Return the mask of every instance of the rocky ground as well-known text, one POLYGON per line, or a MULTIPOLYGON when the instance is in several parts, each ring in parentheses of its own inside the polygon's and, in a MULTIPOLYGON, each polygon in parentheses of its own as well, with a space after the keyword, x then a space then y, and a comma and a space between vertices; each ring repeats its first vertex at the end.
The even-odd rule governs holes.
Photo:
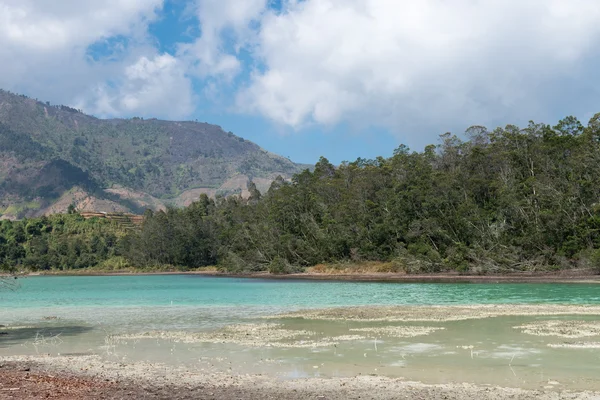
POLYGON ((162 369, 158 366, 147 364, 110 364, 93 357, 40 357, 36 358, 14 357, 0 360, 0 399, 219 399, 230 400, 237 399, 299 399, 447 399, 538 399, 547 400, 570 399, 600 399, 600 393, 561 391, 532 391, 510 388, 464 384, 427 385, 403 380, 368 376, 339 379, 303 379, 280 381, 262 376, 245 376, 199 375, 191 371, 162 369))
POLYGON ((132 388, 127 389, 118 383, 85 377, 79 377, 67 374, 56 375, 30 362, 8 362, 0 365, 0 398, 5 399, 52 399, 115 398, 130 396, 132 399, 135 392, 132 388))

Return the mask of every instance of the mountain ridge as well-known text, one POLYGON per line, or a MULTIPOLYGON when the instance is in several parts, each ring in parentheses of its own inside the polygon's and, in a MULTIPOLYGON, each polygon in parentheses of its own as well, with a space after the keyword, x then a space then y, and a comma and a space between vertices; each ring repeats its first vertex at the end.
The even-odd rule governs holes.
POLYGON ((263 192, 278 175, 286 179, 310 166, 294 163, 286 158, 267 151, 256 144, 212 124, 192 121, 167 121, 154 118, 101 119, 63 105, 53 105, 0 89, 0 214, 0 218, 11 219, 64 212, 71 203, 83 211, 140 212, 147 208, 160 209, 169 205, 184 206, 196 199, 202 192, 211 196, 237 194, 247 195, 247 183, 251 181, 263 192))

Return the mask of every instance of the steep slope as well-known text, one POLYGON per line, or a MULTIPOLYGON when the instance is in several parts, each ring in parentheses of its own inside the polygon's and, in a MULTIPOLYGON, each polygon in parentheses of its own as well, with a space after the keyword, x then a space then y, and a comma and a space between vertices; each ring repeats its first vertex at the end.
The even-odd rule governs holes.
POLYGON ((183 205, 193 200, 202 192, 212 195, 244 192, 248 180, 253 180, 263 191, 278 174, 287 178, 307 167, 296 164, 285 158, 268 152, 257 145, 211 124, 186 121, 176 122, 153 119, 99 119, 65 106, 55 106, 23 96, 0 90, 0 212, 5 219, 61 211, 72 202, 89 209, 95 207, 97 211, 139 211, 145 208, 161 208, 168 204, 183 205))

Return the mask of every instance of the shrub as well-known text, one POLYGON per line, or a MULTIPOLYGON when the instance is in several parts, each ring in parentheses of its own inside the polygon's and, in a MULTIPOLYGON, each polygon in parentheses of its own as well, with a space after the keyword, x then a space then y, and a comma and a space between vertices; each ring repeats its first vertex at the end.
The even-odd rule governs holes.
POLYGON ((128 260, 123 257, 119 256, 115 256, 108 259, 98 264, 98 268, 104 270, 108 270, 112 271, 128 269, 132 267, 128 260))
POLYGON ((293 271, 291 267, 286 260, 278 256, 277 256, 269 263, 268 268, 269 273, 274 274, 287 274, 293 271))

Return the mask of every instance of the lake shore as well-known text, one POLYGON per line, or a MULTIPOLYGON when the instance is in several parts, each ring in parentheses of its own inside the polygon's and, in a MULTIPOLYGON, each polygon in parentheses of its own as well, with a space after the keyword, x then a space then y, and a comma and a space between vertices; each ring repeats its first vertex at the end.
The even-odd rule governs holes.
POLYGON ((272 274, 267 272, 245 273, 235 273, 219 272, 213 269, 207 270, 173 271, 110 271, 92 270, 70 271, 53 271, 29 273, 24 276, 115 276, 148 275, 199 275, 213 277, 259 279, 278 280, 307 280, 375 282, 406 283, 600 283, 600 275, 587 270, 566 270, 557 272, 523 273, 476 275, 453 273, 411 274, 402 273, 352 272, 330 273, 308 272, 285 274, 272 274))
MULTIPOLYGON (((94 310, 68 308, 30 314, 26 318, 7 303, 4 339, 9 339, 13 331, 22 329, 17 342, 6 341, 13 349, 0 356, 0 398, 38 399, 112 398, 187 399, 431 399, 600 399, 596 369, 597 353, 590 354, 600 343, 599 306, 595 285, 551 287, 550 298, 557 304, 533 304, 364 305, 294 309, 265 313, 240 322, 233 318, 224 325, 205 330, 196 322, 190 329, 186 321, 201 321, 218 314, 194 313, 194 308, 170 304, 167 296, 164 305, 133 309, 100 307, 94 310), (39 327, 48 328, 38 348, 33 348, 39 327), (578 365, 590 374, 584 376, 573 373, 569 365, 578 365), (591 299, 588 304, 562 304, 578 298, 591 299), (121 330, 120 325, 131 324, 135 315, 140 323, 121 330), (65 343, 55 346, 51 336, 64 338, 65 343), (97 331, 70 329, 86 326, 98 327, 97 331), (538 354, 550 354, 542 362, 537 360, 538 354), (279 365, 273 360, 293 360, 279 365), (556 293, 565 291, 570 295, 561 297, 556 293), (495 321, 492 317, 503 317, 505 322, 495 321), (165 322, 157 321, 162 313, 165 322)), ((348 285, 330 284, 299 284, 221 279, 198 279, 176 276, 171 279, 194 289, 193 293, 206 293, 206 286, 216 286, 222 292, 222 285, 237 285, 233 293, 246 286, 255 291, 260 286, 262 295, 271 298, 279 293, 268 291, 277 286, 286 286, 285 292, 315 289, 333 296, 343 294, 348 285), (337 292, 326 290, 326 286, 342 288, 337 292)), ((400 292, 408 296, 432 291, 433 300, 439 297, 436 287, 412 285, 401 288, 391 285, 364 285, 355 292, 370 297, 371 290, 400 292)), ((24 281, 23 285, 41 288, 56 284, 59 293, 77 288, 76 280, 47 278, 24 281)), ((473 290, 517 290, 509 298, 514 300, 544 295, 526 286, 483 286, 473 290)), ((82 279, 80 294, 90 296, 85 285, 96 285, 99 281, 113 290, 117 279, 82 279)), ((170 277, 142 279, 162 286, 170 277)), ((196 271, 200 274, 215 276, 215 271, 196 271)), ((458 292, 466 292, 464 285, 455 285, 458 292)), ((254 274, 253 278, 267 279, 266 274, 254 274)), ((579 282, 584 273, 566 282, 579 282)), ((55 301, 45 293, 43 301, 55 301)), ((250 314, 247 309, 242 308, 245 319, 250 314)), ((335 275, 320 274, 337 281, 335 275)), ((9 293, 18 300, 19 291, 9 293)), ((291 279, 305 279, 302 273, 291 279)))
POLYGON ((559 390, 551 380, 544 390, 531 390, 494 386, 479 386, 466 383, 453 383, 430 385, 399 378, 395 379, 376 376, 358 376, 350 378, 308 378, 289 380, 280 380, 262 375, 231 375, 180 368, 166 368, 160 364, 107 362, 93 356, 73 356, 57 357, 38 356, 34 357, 0 357, 0 398, 29 399, 45 398, 60 399, 86 398, 118 399, 127 398, 166 399, 325 399, 331 400, 354 399, 390 399, 394 398, 427 399, 494 399, 517 398, 526 400, 563 398, 587 400, 599 398, 600 392, 559 390))

